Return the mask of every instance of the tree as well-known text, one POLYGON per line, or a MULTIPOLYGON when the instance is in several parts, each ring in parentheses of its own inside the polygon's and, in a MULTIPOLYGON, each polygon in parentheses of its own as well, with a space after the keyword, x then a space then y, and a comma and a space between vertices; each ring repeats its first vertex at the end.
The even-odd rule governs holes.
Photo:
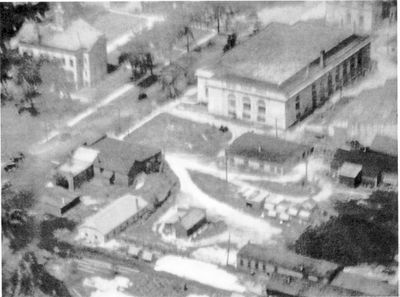
POLYGON ((70 92, 73 86, 66 80, 67 74, 65 70, 62 66, 60 61, 52 60, 54 61, 44 60, 40 62, 40 67, 39 74, 42 82, 41 85, 41 89, 44 91, 48 91, 53 92, 62 98, 69 97, 70 92))
POLYGON ((189 53, 190 49, 190 37, 193 41, 194 40, 194 36, 192 31, 190 27, 187 25, 186 25, 182 27, 180 31, 178 31, 178 39, 183 38, 181 37, 186 37, 186 43, 187 53, 189 53))
POLYGON ((344 203, 339 203, 335 206, 340 216, 332 218, 327 222, 319 226, 312 228, 308 228, 298 239, 295 244, 296 252, 309 256, 339 263, 345 265, 355 265, 366 262, 369 263, 377 262, 383 264, 387 264, 393 260, 394 255, 398 253, 397 242, 398 219, 397 202, 397 193, 393 192, 385 192, 377 191, 371 195, 369 199, 362 204, 356 201, 352 201, 344 203))
POLYGON ((235 33, 228 35, 227 42, 228 43, 224 46, 223 51, 224 53, 229 50, 233 48, 236 44, 236 40, 237 38, 236 33, 235 33))

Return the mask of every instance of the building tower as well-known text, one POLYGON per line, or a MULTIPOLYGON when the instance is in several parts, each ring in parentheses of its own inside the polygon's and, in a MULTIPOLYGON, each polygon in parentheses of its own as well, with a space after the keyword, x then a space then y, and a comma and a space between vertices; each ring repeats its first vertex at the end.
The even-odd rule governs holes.
POLYGON ((62 31, 64 30, 65 23, 64 16, 64 10, 61 4, 62 3, 57 3, 54 9, 54 23, 53 21, 54 28, 55 30, 62 31))

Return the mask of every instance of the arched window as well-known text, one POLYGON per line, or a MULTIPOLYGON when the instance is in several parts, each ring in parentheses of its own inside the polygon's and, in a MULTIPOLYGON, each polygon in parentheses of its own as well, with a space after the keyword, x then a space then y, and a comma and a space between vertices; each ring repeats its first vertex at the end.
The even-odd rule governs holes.
POLYGON ((234 95, 233 94, 229 94, 228 97, 228 112, 229 116, 236 117, 236 99, 234 95))
POLYGON ((246 97, 243 97, 243 119, 248 119, 248 121, 251 117, 251 103, 250 98, 246 97))
POLYGON ((260 99, 257 103, 257 121, 264 122, 265 122, 265 118, 266 110, 265 101, 260 99))

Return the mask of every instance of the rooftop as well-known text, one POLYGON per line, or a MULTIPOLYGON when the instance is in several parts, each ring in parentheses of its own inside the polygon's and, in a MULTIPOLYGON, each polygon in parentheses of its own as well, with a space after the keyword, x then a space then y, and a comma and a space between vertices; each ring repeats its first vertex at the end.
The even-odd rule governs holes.
POLYGON ((300 156, 305 151, 309 149, 308 146, 277 138, 265 135, 261 135, 249 132, 242 135, 235 140, 231 145, 228 150, 229 153, 235 155, 241 155, 248 158, 252 158, 264 161, 279 163, 284 163, 289 160, 294 156, 300 156))
POLYGON ((362 171, 363 175, 373 177, 377 176, 380 172, 393 173, 397 173, 397 157, 387 155, 375 152, 369 151, 365 152, 358 150, 353 150, 349 151, 341 149, 337 149, 335 153, 334 157, 331 163, 331 169, 337 170, 341 167, 343 163, 348 162, 362 165, 362 171))
POLYGON ((397 286, 391 285, 382 281, 371 279, 355 274, 345 272, 341 272, 332 282, 331 284, 335 286, 358 291, 366 295, 381 296, 398 296, 398 291, 397 286))
POLYGON ((93 148, 100 151, 98 159, 101 163, 103 168, 125 174, 128 174, 131 168, 135 161, 141 162, 146 160, 152 157, 161 152, 162 150, 151 147, 149 147, 137 144, 133 144, 115 139, 109 138, 107 137, 93 144, 93 148))
POLYGON ((342 176, 353 178, 357 177, 357 175, 361 172, 362 168, 362 165, 352 163, 348 162, 344 162, 342 166, 340 168, 338 173, 341 177, 342 176))
POLYGON ((64 206, 68 204, 80 196, 81 195, 75 192, 71 192, 61 187, 55 186, 50 188, 46 188, 42 195, 43 202, 47 204, 58 208, 62 208, 64 206))
POLYGON ((60 49, 70 51, 76 51, 81 49, 90 50, 93 46, 103 34, 94 28, 82 19, 73 20, 63 31, 53 29, 52 24, 39 24, 32 21, 26 21, 21 28, 17 35, 17 41, 31 44, 35 44, 47 47, 60 49))
POLYGON ((181 218, 180 223, 185 230, 189 230, 195 225, 206 217, 206 213, 205 210, 197 208, 194 208, 190 210, 181 218))
POLYGON ((99 151, 97 150, 85 147, 79 147, 73 154, 71 158, 65 163, 63 164, 59 167, 59 171, 60 171, 74 175, 76 175, 91 166, 97 157, 99 151))
POLYGON ((276 266, 302 273, 302 272, 322 278, 330 278, 335 271, 340 267, 337 264, 323 260, 315 259, 297 254, 289 251, 275 248, 262 246, 254 244, 248 243, 238 253, 249 258, 259 259, 276 266))
POLYGON ((293 25, 278 23, 272 23, 256 35, 245 42, 238 45, 233 49, 225 54, 216 69, 221 68, 229 70, 230 73, 243 77, 248 77, 252 79, 276 84, 280 84, 292 76, 315 59, 319 57, 321 50, 329 50, 346 38, 351 34, 347 31, 342 30, 337 28, 310 22, 298 22, 293 25))
POLYGON ((266 286, 267 290, 278 292, 285 294, 289 296, 300 296, 300 293, 305 286, 307 286, 308 282, 307 280, 306 280, 290 277, 285 276, 274 273, 271 276, 267 281, 266 286))
POLYGON ((375 137, 370 146, 370 149, 377 152, 387 154, 393 156, 397 156, 398 152, 398 146, 397 139, 394 139, 390 137, 382 135, 381 136, 380 134, 375 137))
POLYGON ((103 234, 107 234, 114 229, 126 221, 148 205, 148 204, 143 198, 129 194, 125 194, 125 195, 115 200, 102 209, 91 217, 87 218, 83 225, 83 226, 95 228, 96 229, 103 234))

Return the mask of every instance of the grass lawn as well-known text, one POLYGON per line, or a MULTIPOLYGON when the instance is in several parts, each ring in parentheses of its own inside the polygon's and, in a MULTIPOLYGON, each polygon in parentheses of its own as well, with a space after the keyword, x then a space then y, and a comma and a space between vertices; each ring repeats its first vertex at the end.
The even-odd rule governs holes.
POLYGON ((274 193, 286 195, 303 197, 318 192, 320 189, 313 185, 308 185, 302 186, 301 183, 288 183, 284 184, 273 182, 271 182, 266 180, 264 181, 246 181, 250 184, 252 184, 258 187, 264 188, 274 193))
POLYGON ((216 156, 219 151, 226 146, 231 136, 231 132, 222 133, 217 127, 205 124, 201 124, 187 120, 178 118, 168 114, 163 113, 158 116, 128 136, 125 140, 129 142, 159 147, 167 151, 183 152, 203 154, 209 156, 216 156))

